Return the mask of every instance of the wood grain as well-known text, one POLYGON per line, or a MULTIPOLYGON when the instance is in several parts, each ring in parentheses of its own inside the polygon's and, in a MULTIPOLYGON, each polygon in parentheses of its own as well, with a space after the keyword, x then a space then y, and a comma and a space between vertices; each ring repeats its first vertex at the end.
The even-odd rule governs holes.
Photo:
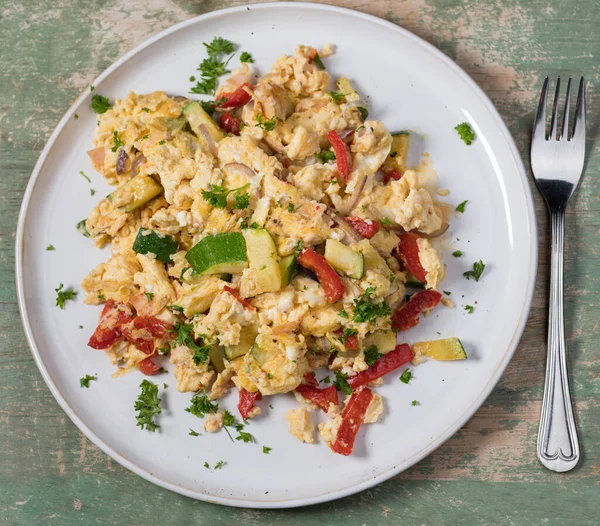
POLYGON ((584 459, 575 472, 559 475, 546 471, 536 462, 535 447, 544 373, 548 282, 548 221, 542 200, 534 189, 540 237, 540 261, 531 315, 519 349, 494 392, 468 424, 432 455, 394 479, 361 494, 324 505, 289 511, 238 510, 197 502, 155 487, 111 461, 79 432, 54 401, 35 366, 22 331, 16 300, 14 277, 14 237, 19 207, 31 170, 52 129, 79 93, 106 67, 131 48, 170 25, 208 11, 240 4, 232 1, 138 0, 30 0, 0 4, 0 207, 0 525, 91 524, 176 524, 315 525, 352 524, 595 525, 600 523, 600 426, 600 375, 598 371, 600 324, 600 169, 598 136, 600 108, 600 3, 595 0, 427 0, 351 0, 331 2, 385 18, 430 41, 464 68, 493 100, 513 134, 524 158, 528 158, 529 136, 540 83, 545 75, 585 75, 588 81, 589 151, 585 177, 569 208, 567 220, 565 293, 570 372, 584 459))

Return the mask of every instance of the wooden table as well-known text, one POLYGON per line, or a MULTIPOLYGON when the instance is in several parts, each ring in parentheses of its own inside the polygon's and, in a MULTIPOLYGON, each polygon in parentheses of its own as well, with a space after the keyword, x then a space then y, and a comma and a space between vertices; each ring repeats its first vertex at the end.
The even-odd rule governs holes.
POLYGON ((194 524, 377 525, 381 524, 434 525, 595 525, 600 524, 600 376, 597 363, 600 358, 600 261, 600 150, 597 139, 600 113, 600 2, 596 0, 340 0, 333 3, 377 15, 402 26, 433 43, 465 69, 491 97, 513 133, 523 157, 527 159, 531 125, 541 83, 545 74, 585 75, 588 81, 589 155, 585 177, 568 210, 566 248, 566 325, 572 386, 583 453, 581 465, 572 473, 557 475, 543 469, 536 460, 535 447, 544 373, 548 284, 548 224, 545 206, 534 190, 540 234, 540 263, 531 316, 517 353, 494 392, 469 423, 436 452, 411 469, 374 489, 332 503, 291 511, 238 510, 194 501, 150 484, 113 462, 77 430, 53 399, 36 368, 22 331, 15 295, 14 272, 14 238, 19 207, 30 173, 51 131, 78 94, 105 68, 134 46, 172 24, 218 8, 239 4, 235 1, 151 0, 41 0, 5 1, 0 10, 0 288, 0 524, 15 525, 119 524, 134 525, 194 524))

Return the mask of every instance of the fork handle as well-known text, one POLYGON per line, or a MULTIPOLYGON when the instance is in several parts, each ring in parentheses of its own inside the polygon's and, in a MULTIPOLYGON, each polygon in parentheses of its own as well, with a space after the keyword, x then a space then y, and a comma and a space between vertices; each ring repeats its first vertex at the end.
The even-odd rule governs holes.
POLYGON ((563 282, 564 218, 564 207, 551 209, 552 239, 549 323, 547 358, 545 384, 543 402, 537 447, 538 458, 545 467, 556 472, 564 472, 573 469, 579 461, 580 453, 577 433, 573 413, 568 380, 564 331, 563 282))

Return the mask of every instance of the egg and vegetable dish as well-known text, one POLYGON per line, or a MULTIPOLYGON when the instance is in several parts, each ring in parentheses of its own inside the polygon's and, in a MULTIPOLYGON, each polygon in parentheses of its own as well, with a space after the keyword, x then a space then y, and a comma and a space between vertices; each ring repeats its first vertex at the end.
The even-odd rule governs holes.
MULTIPOLYGON (((314 443, 316 432, 310 413, 324 411, 327 421, 318 425, 318 434, 335 453, 350 455, 360 426, 381 419, 384 400, 373 390, 384 382, 385 375, 411 362, 416 365, 426 357, 445 361, 467 358, 458 338, 403 344, 396 340, 443 300, 439 290, 446 268, 430 240, 448 229, 448 212, 429 187, 423 172, 406 166, 412 132, 389 132, 382 122, 368 119, 367 106, 348 78, 331 79, 323 61, 333 50, 299 46, 292 56, 281 56, 266 75, 254 79, 247 59, 219 88, 209 74, 198 83, 200 93, 214 93, 212 102, 190 100, 158 91, 146 95, 131 93, 111 106, 103 97, 94 98, 101 111, 92 151, 88 152, 94 168, 115 188, 77 227, 99 247, 111 243, 111 258, 95 267, 82 282, 88 305, 104 304, 99 323, 88 343, 91 348, 104 350, 119 374, 137 369, 147 376, 157 374, 170 361, 179 391, 195 393, 192 401, 210 433, 233 424, 234 417, 214 403, 232 389, 239 391, 239 412, 244 422, 269 408, 267 397, 292 393, 299 406, 286 414, 291 433, 303 442, 314 443)), ((154 431, 152 401, 157 398, 148 381, 139 407, 151 412, 145 427, 154 431)), ((209 61, 218 62, 220 50, 207 45, 209 61)))

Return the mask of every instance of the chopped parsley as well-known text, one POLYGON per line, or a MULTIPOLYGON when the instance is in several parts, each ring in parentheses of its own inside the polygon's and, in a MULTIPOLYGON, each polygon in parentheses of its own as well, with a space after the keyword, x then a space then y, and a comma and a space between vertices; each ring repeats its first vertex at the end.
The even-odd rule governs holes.
POLYGON ((204 466, 206 469, 210 469, 210 467, 207 461, 206 463, 205 461, 204 466))
POLYGON ((223 425, 227 427, 233 426, 235 423, 235 417, 228 411, 224 411, 223 425))
POLYGON ((193 325, 184 323, 176 323, 173 328, 172 332, 176 334, 175 342, 179 345, 184 345, 193 351, 192 359, 197 366, 207 361, 211 345, 205 345, 201 346, 197 345, 193 336, 193 325))
POLYGON ((63 290, 64 284, 60 283, 59 287, 55 289, 56 294, 57 292, 56 304, 60 309, 64 310, 65 306, 65 302, 72 300, 76 297, 77 294, 78 293, 71 288, 63 290))
POLYGON ((200 103, 204 111, 210 115, 208 116, 212 116, 215 110, 215 106, 213 102, 211 101, 200 101, 200 103))
POLYGON ((347 313, 344 309, 341 309, 338 313, 339 316, 345 319, 348 319, 349 317, 347 313))
POLYGON ((411 403, 412 406, 417 406, 418 404, 417 400, 413 400, 411 403))
POLYGON ((79 172, 81 176, 85 178, 89 183, 91 183, 91 179, 82 171, 79 172))
POLYGON ((89 388, 90 384, 90 381, 94 381, 97 380, 97 375, 89 375, 89 374, 79 379, 81 380, 80 381, 80 387, 82 387, 89 388))
POLYGON ((375 303, 371 298, 371 294, 375 290, 371 287, 369 287, 361 298, 354 300, 354 310, 353 321, 357 323, 374 322, 379 317, 383 317, 390 316, 392 312, 385 300, 379 303, 375 303))
POLYGON ((189 407, 184 410, 190 413, 199 418, 203 418, 209 413, 216 413, 218 410, 218 404, 211 402, 205 393, 200 394, 196 392, 192 397, 189 407))
POLYGON ((473 265, 473 269, 465 272, 464 271, 463 276, 469 279, 472 277, 478 282, 480 279, 485 267, 485 265, 481 260, 479 261, 474 263, 473 265))
POLYGON ((372 345, 364 351, 364 354, 365 360, 368 366, 372 366, 382 355, 378 350, 377 346, 373 345, 372 345))
POLYGON ((79 115, 78 114, 74 114, 74 119, 77 120, 79 119, 79 115))
POLYGON ((316 159, 320 161, 321 163, 325 163, 329 161, 334 161, 336 160, 336 156, 334 152, 329 150, 322 150, 315 155, 316 159))
POLYGON ((225 463, 223 460, 219 460, 215 465, 213 469, 216 470, 221 468, 225 463))
POLYGON ((146 107, 144 107, 140 110, 147 113, 151 112, 150 111, 150 109, 146 107))
POLYGON ((100 95, 96 94, 97 95, 93 95, 91 103, 92 110, 97 114, 102 114, 109 110, 111 106, 109 99, 100 95))
POLYGON ((169 305, 167 308, 172 311, 175 312, 183 313, 184 310, 183 307, 176 305, 169 305))
POLYGON ((197 432, 191 429, 189 431, 189 435, 195 437, 200 436, 200 433, 197 432))
POLYGON ((368 110, 364 107, 359 107, 357 108, 361 115, 362 120, 365 121, 368 117, 368 110))
POLYGON ((468 200, 466 200, 457 205, 456 210, 457 212, 464 213, 465 211, 466 204, 468 203, 468 200))
POLYGON ((382 226, 392 227, 393 225, 392 221, 388 218, 381 218, 377 220, 382 226))
POLYGON ((262 449, 264 454, 269 454, 272 449, 272 448, 267 446, 263 446, 263 448, 262 449))
POLYGON ((114 130, 113 133, 113 146, 111 149, 112 152, 117 152, 120 146, 121 147, 125 145, 120 139, 116 130, 114 130))
POLYGON ((144 293, 147 298, 148 302, 152 301, 154 297, 154 294, 149 292, 146 292, 144 293))
POLYGON ((54 246, 50 244, 46 247, 46 251, 54 251, 56 250, 54 246))
POLYGON ((246 432, 243 431, 245 425, 241 424, 236 424, 235 428, 238 433, 236 440, 241 441, 245 443, 254 443, 254 438, 250 433, 246 432))
POLYGON ((227 204, 227 198, 230 193, 234 193, 235 200, 231 210, 239 209, 240 210, 246 209, 249 205, 249 194, 242 192, 249 186, 249 182, 245 185, 235 189, 228 189, 222 186, 211 184, 211 190, 203 190, 202 193, 203 198, 211 205, 216 208, 226 208, 227 204))
POLYGON ((399 378, 402 383, 406 384, 410 383, 409 382, 413 377, 412 372, 408 369, 406 369, 399 378))
POLYGON ((312 63, 314 63, 320 70, 324 70, 326 69, 324 64, 317 51, 315 54, 313 58, 312 59, 312 63))
POLYGON ((97 190, 91 189, 90 190, 90 195, 93 196, 95 195, 96 191, 97 190))
POLYGON ((256 118, 256 122, 255 127, 260 127, 267 131, 273 131, 278 121, 279 122, 283 122, 277 116, 273 116, 271 119, 264 121, 262 115, 258 115, 256 118))
POLYGON ((287 207, 288 212, 293 213, 295 210, 295 206, 294 204, 290 202, 287 207))
POLYGON ((347 374, 340 371, 335 371, 335 379, 333 383, 337 390, 342 392, 347 395, 352 395, 352 389, 347 381, 347 374))
POLYGON ((137 424, 142 429, 146 429, 153 432, 160 427, 154 420, 155 415, 160 415, 162 411, 160 407, 161 398, 158 398, 158 385, 155 384, 145 379, 140 383, 141 391, 136 402, 134 408, 139 414, 136 416, 137 424))
POLYGON ((348 338, 348 337, 353 336, 357 334, 357 331, 353 329, 348 328, 344 328, 341 337, 337 338, 339 341, 345 345, 348 338))
POLYGON ((455 129, 463 142, 467 145, 471 145, 476 136, 470 125, 466 121, 456 126, 455 129))
POLYGON ((471 314, 474 312, 474 307, 470 305, 466 305, 464 308, 464 310, 471 314))
POLYGON ((340 92, 332 91, 328 91, 327 93, 333 101, 338 102, 344 101, 343 100, 347 94, 340 92))
POLYGON ((240 58, 240 62, 245 63, 252 63, 254 62, 253 58, 250 53, 249 53, 245 51, 241 53, 240 58))
POLYGON ((451 292, 449 291, 443 291, 444 294, 448 296, 452 295, 451 294, 451 292))
MULTIPOLYGON (((221 60, 222 56, 234 53, 234 43, 220 37, 215 37, 210 44, 203 43, 207 50, 208 54, 208 58, 204 59, 197 69, 201 72, 201 80, 197 81, 195 86, 192 87, 190 91, 197 94, 213 94, 216 89, 218 76, 219 77, 229 72, 226 68, 227 63, 221 60)), ((227 61, 233 56, 232 54, 227 61)))
POLYGON ((321 382, 327 384, 331 383, 331 379, 330 376, 327 376, 321 380, 321 382))
POLYGON ((456 257, 457 258, 462 256, 463 254, 461 250, 457 250, 453 252, 452 251, 452 256, 456 257))

